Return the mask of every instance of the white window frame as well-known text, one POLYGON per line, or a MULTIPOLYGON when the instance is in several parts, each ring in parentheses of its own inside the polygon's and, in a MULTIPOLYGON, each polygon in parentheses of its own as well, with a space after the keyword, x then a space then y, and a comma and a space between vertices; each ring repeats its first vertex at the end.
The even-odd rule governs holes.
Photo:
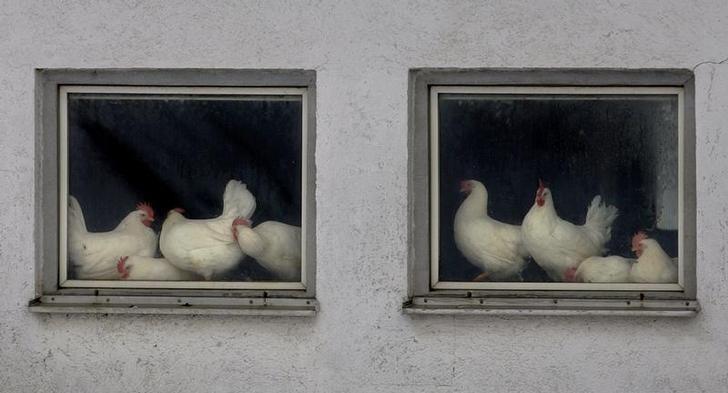
POLYGON ((31 310, 39 312, 103 312, 146 313, 200 313, 286 315, 313 315, 318 307, 315 297, 315 169, 314 161, 315 135, 315 75, 314 71, 294 70, 36 70, 36 148, 37 156, 36 213, 36 298, 31 303, 31 310), (168 282, 158 281, 88 280, 68 279, 66 222, 68 193, 68 95, 75 93, 110 95, 123 99, 126 94, 154 96, 183 95, 186 100, 200 94, 200 99, 245 99, 263 96, 300 96, 302 105, 301 184, 302 211, 301 215, 302 245, 301 282, 256 281, 252 282, 210 281, 168 282))
POLYGON ((686 70, 587 70, 583 69, 545 70, 488 70, 417 69, 410 73, 410 236, 412 243, 410 258, 410 301, 405 304, 405 311, 412 313, 527 313, 564 314, 577 313, 647 315, 694 315, 699 307, 695 297, 695 166, 694 91, 692 73, 686 70), (678 223, 680 240, 678 247, 679 278, 676 284, 632 284, 497 282, 456 282, 439 280, 439 142, 438 95, 450 93, 507 95, 540 94, 573 96, 584 95, 586 99, 600 99, 593 95, 676 95, 678 102, 678 223))

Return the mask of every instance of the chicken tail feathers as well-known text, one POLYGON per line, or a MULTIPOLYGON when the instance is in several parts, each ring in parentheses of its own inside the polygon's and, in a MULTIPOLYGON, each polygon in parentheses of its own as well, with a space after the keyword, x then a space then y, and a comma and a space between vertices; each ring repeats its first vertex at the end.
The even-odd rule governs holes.
POLYGON ((593 199, 587 211, 586 221, 584 226, 589 229, 592 239, 601 247, 609 241, 611 237, 611 228, 612 224, 618 215, 618 210, 616 207, 609 205, 603 203, 600 195, 596 195, 593 199))
POLYGON ((231 180, 227 183, 223 198, 223 210, 222 217, 233 218, 240 216, 250 219, 256 208, 256 201, 254 195, 247 189, 247 185, 237 180, 231 180))
POLYGON ((69 196, 67 218, 68 216, 68 231, 72 233, 83 234, 87 232, 84 216, 80 205, 77 199, 73 196, 69 196))

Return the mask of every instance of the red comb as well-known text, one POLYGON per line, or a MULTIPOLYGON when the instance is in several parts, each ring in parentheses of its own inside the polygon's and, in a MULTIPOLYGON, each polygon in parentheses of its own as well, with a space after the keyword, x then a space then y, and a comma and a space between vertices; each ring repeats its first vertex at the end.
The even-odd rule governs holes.
POLYGON ((150 204, 146 202, 141 202, 136 205, 136 209, 144 211, 149 217, 153 219, 154 217, 154 212, 150 204))
POLYGON ((643 231, 639 231, 633 236, 632 241, 632 250, 633 252, 638 250, 639 248, 640 242, 643 240, 648 239, 648 235, 643 231))
POLYGON ((539 180, 539 184, 537 192, 540 196, 543 192, 545 187, 544 183, 540 178, 539 180))

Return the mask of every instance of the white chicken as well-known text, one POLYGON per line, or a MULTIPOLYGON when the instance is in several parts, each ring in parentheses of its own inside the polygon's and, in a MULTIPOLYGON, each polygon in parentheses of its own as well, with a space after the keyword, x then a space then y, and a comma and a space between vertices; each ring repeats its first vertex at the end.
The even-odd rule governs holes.
POLYGON ((202 277, 194 273, 180 269, 171 264, 165 258, 159 258, 140 256, 123 256, 117 262, 117 270, 121 279, 130 280, 176 281, 182 281, 201 280, 202 277))
POLYGON ((539 266, 541 266, 554 281, 563 281, 568 278, 563 275, 569 270, 576 267, 588 257, 602 255, 605 251, 605 245, 611 238, 611 226, 618 214, 617 208, 602 204, 600 195, 594 197, 587 211, 585 225, 576 225, 562 219, 558 215, 555 208, 550 190, 539 179, 539 185, 533 205, 525 217, 522 226, 523 239, 527 250, 539 266))
POLYGON ((301 269, 301 228, 275 221, 266 221, 252 228, 250 221, 240 216, 233 223, 233 233, 240 247, 244 253, 252 257, 262 266, 275 275, 279 279, 283 281, 300 281, 301 269))
POLYGON ((608 256, 604 257, 594 256, 588 258, 579 264, 578 268, 573 268, 567 269, 564 275, 564 281, 572 281, 588 283, 625 283, 630 282, 630 274, 634 260, 618 256, 608 256))
POLYGON ((188 219, 184 217, 182 209, 174 209, 170 211, 162 227, 160 238, 160 249, 164 257, 171 263, 180 269, 194 272, 203 276, 205 280, 211 280, 214 275, 223 273, 235 267, 245 255, 237 244, 232 232, 232 222, 238 216, 250 218, 256 207, 256 202, 254 197, 242 182, 235 180, 230 180, 226 186, 223 198, 223 212, 219 217, 208 219, 188 219))
POLYGON ((638 257, 630 272, 630 281, 637 283, 675 283, 678 279, 678 274, 676 260, 672 258, 665 252, 657 241, 648 237, 644 232, 639 232, 632 237, 632 249, 638 257))
POLYGON ((486 188, 481 182, 474 180, 466 180, 461 182, 461 192, 468 195, 457 210, 454 221, 454 237, 456 246, 469 262, 479 268, 483 273, 476 277, 474 281, 490 280, 495 281, 509 279, 520 279, 520 274, 525 266, 529 254, 522 241, 520 226, 503 223, 487 216, 488 193, 486 188))
POLYGON ((157 235, 150 227, 154 219, 154 212, 150 205, 143 203, 138 204, 136 209, 128 214, 112 231, 93 233, 88 232, 81 206, 75 197, 69 196, 67 216, 68 220, 68 255, 77 279, 117 279, 116 263, 121 256, 128 255, 153 256, 157 248, 157 235))

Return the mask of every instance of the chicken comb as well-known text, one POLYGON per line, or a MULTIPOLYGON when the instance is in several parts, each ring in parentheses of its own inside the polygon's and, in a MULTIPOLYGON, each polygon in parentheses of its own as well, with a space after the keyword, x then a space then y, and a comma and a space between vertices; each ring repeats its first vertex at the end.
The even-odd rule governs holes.
POLYGON ((639 231, 633 236, 632 241, 632 249, 630 249, 634 252, 638 250, 641 241, 649 238, 647 234, 643 231, 639 231))
POLYGON ((150 204, 146 202, 141 202, 136 205, 136 209, 144 211, 149 217, 153 219, 154 217, 154 211, 150 204))
POLYGON ((538 196, 539 195, 543 194, 545 186, 544 181, 543 183, 542 179, 540 179, 538 180, 539 184, 537 192, 538 196))

